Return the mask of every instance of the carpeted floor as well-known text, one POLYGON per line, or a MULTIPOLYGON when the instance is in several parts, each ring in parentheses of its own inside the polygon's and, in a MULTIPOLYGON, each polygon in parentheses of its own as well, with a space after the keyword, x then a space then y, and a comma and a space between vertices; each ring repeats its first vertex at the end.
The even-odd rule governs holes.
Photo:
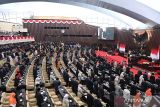
MULTIPOLYGON (((106 58, 107 61, 110 62, 115 62, 115 61, 119 64, 123 63, 121 62, 124 61, 128 64, 128 59, 121 56, 115 55, 110 55, 106 52, 102 51, 96 51, 96 55, 101 57, 106 58)), ((134 67, 130 69, 131 73, 132 71, 134 75, 138 73, 138 70, 147 71, 147 70, 141 68, 135 67, 134 67)), ((149 62, 147 61, 149 60, 139 60, 141 61, 137 63, 140 63, 149 62)), ((157 77, 159 76, 157 72, 155 70, 155 78, 159 78, 157 77)))

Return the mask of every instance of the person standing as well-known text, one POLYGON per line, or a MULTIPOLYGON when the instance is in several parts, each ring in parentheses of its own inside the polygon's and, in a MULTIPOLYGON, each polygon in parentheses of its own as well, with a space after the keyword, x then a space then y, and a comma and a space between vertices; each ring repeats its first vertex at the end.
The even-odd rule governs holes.
POLYGON ((146 104, 149 104, 152 98, 152 95, 151 88, 148 88, 145 93, 145 100, 146 104))
POLYGON ((53 81, 53 85, 55 89, 56 94, 58 94, 59 90, 58 92, 58 88, 61 84, 59 80, 59 78, 55 78, 57 79, 53 81))
POLYGON ((127 86, 123 91, 123 96, 126 102, 129 103, 130 99, 130 93, 129 86, 127 86))
POLYGON ((67 94, 65 94, 63 98, 63 100, 62 107, 69 107, 69 98, 68 100, 69 95, 67 94))
POLYGON ((155 82, 155 77, 153 72, 150 77, 150 81, 153 85, 155 82))
POLYGON ((133 99, 133 107, 141 107, 141 94, 139 90, 138 90, 136 94, 133 99))

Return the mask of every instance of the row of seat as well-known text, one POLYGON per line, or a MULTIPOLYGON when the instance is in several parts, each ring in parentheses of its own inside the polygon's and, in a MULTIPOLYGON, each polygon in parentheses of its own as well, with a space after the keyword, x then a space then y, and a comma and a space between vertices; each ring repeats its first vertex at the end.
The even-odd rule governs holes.
MULTIPOLYGON (((18 70, 19 66, 17 66, 13 72, 6 85, 6 90, 9 91, 13 88, 14 88, 14 82, 16 71, 18 70)), ((4 92, 3 91, 1 101, 1 105, 0 106, 3 107, 8 107, 9 105, 9 99, 10 93, 4 92)))
POLYGON ((46 56, 45 56, 42 62, 42 80, 44 81, 45 85, 45 87, 50 87, 51 86, 47 72, 46 67, 47 69, 47 64, 46 66, 47 61, 46 60, 46 56))
POLYGON ((27 107, 38 107, 36 98, 35 97, 35 91, 33 90, 26 90, 26 97, 27 103, 27 107))
MULTIPOLYGON (((83 103, 79 97, 78 98, 74 92, 73 94, 71 87, 66 87, 66 89, 72 98, 74 98, 75 102, 80 106, 86 106, 86 104, 84 102, 83 103)), ((64 67, 66 69, 67 68, 63 61, 63 53, 61 53, 60 57, 61 67, 64 67)), ((69 69, 68 74, 71 76, 69 77, 73 77, 73 76, 70 71, 69 69)))
MULTIPOLYGON (((83 90, 85 90, 85 92, 90 93, 89 89, 84 85, 83 86, 83 90)), ((79 57, 82 57, 81 52, 82 54, 81 49, 79 49, 78 54, 79 57)), ((97 99, 97 96, 94 94, 92 94, 93 98, 96 99, 97 99)), ((107 104, 101 100, 102 105, 105 106, 107 104)), ((74 50, 72 56, 73 54, 72 58, 73 56, 76 57, 74 56, 76 52, 75 51, 77 50, 74 50)), ((75 68, 77 67, 73 64, 71 65, 75 68)), ((81 63, 87 63, 85 61, 81 63)), ((78 70, 78 71, 84 73, 82 71, 78 70)), ((70 54, 70 51, 67 52, 70 54)), ((73 59, 76 60, 76 59, 77 58, 73 59)))
MULTIPOLYGON (((9 72, 12 73, 6 84, 6 92, 3 92, 1 96, 2 96, 1 99, 1 103, 0 107, 9 107, 9 100, 10 92, 17 87, 14 86, 16 71, 20 70, 19 69, 19 65, 17 65, 13 72, 9 72)), ((32 56, 30 57, 28 58, 31 59, 32 59, 33 56, 32 56)), ((13 62, 15 62, 14 59, 13 62)))
MULTIPOLYGON (((85 106, 85 104, 80 100, 80 98, 76 96, 76 94, 72 91, 71 87, 65 87, 65 85, 63 85, 64 87, 63 88, 64 88, 64 90, 66 90, 66 91, 73 100, 76 102, 77 105, 80 107, 80 106, 85 106)), ((62 75, 60 74, 60 72, 55 68, 56 72, 59 78, 60 78, 60 81, 64 82, 66 84, 62 75)), ((60 60, 62 60, 62 57, 60 57, 60 60)), ((63 66, 61 64, 60 65, 59 67, 63 66)), ((52 61, 52 62, 55 62, 55 61, 52 61)), ((55 55, 56 58, 56 55, 55 55)), ((61 61, 60 62, 61 62, 61 61)))
POLYGON ((50 83, 46 68, 47 68, 47 61, 45 56, 42 63, 42 78, 45 83, 45 86, 49 96, 51 99, 51 100, 55 107, 61 107, 62 105, 62 103, 59 98, 56 94, 54 89, 53 88, 49 88, 51 87, 51 83, 50 83))
POLYGON ((51 99, 51 100, 55 107, 62 107, 62 102, 56 94, 54 89, 47 89, 47 91, 51 99))
POLYGON ((37 101, 35 97, 35 90, 34 92, 35 85, 33 73, 33 69, 35 61, 35 59, 34 59, 31 64, 28 71, 26 79, 26 90, 27 88, 26 93, 27 107, 39 107, 37 105, 37 101))
MULTIPOLYGON (((66 85, 66 84, 63 79, 56 67, 56 64, 55 64, 57 53, 54 53, 54 57, 51 58, 52 66, 53 67, 51 67, 54 72, 55 76, 58 77, 61 83, 61 85, 64 85, 62 86, 66 85)), ((58 96, 57 94, 56 96, 55 90, 51 89, 49 90, 48 88, 48 92, 52 99, 52 101, 56 107, 61 107, 62 105, 62 101, 58 96)))

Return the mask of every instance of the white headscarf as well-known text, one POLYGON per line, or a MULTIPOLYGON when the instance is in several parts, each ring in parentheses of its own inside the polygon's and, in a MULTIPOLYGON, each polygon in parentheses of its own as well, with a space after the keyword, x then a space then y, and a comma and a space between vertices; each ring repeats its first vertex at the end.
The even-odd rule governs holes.
POLYGON ((35 81, 36 86, 38 84, 40 84, 41 80, 40 76, 39 78, 38 76, 35 81))
POLYGON ((67 94, 65 94, 63 99, 68 99, 69 95, 67 94))

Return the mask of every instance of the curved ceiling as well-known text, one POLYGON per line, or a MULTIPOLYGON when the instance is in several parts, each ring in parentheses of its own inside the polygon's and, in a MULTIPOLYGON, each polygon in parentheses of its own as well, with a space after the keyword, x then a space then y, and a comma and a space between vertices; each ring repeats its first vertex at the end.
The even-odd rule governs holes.
POLYGON ((62 3, 67 4, 74 5, 87 8, 104 13, 106 13, 107 8, 109 10, 110 10, 126 15, 133 18, 150 26, 153 26, 160 23, 159 16, 160 18, 160 13, 145 5, 136 1, 137 0, 0 0, 0 4, 12 3, 17 2, 37 1, 45 1, 49 2, 62 3))

